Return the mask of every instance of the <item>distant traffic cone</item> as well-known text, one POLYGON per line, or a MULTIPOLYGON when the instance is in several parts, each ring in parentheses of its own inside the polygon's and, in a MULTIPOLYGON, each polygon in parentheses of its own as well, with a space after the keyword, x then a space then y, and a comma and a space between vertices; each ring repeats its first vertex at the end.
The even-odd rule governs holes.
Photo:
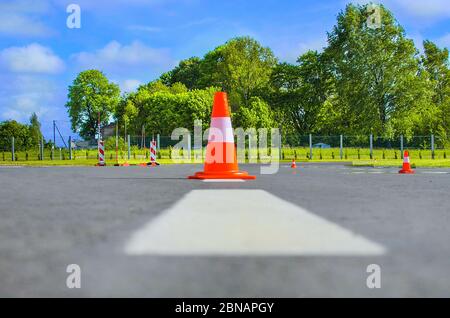
POLYGON ((296 169, 297 167, 295 160, 294 158, 292 161, 291 167, 292 169, 296 169))
POLYGON ((228 107, 227 94, 224 92, 217 92, 214 97, 214 100, 211 118, 211 126, 210 128, 204 168, 204 172, 198 172, 193 176, 187 177, 190 179, 256 179, 256 176, 250 176, 246 171, 239 171, 232 127, 230 115, 228 107))
POLYGON ((400 174, 414 174, 415 172, 415 171, 411 169, 410 161, 409 157, 409 153, 410 152, 406 151, 404 153, 403 167, 402 170, 399 171, 400 174))

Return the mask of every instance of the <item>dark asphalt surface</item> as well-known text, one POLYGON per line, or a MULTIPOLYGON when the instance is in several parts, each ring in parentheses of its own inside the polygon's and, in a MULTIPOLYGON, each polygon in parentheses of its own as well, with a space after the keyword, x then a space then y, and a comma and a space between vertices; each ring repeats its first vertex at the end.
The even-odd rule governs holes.
POLYGON ((396 173, 398 169, 353 168, 335 165, 301 165, 295 173, 284 164, 276 175, 259 175, 259 166, 241 166, 257 176, 257 180, 243 183, 205 183, 185 178, 201 169, 201 165, 163 166, 155 168, 127 167, 86 168, 68 167, 44 168, 16 168, 0 167, 0 297, 98 297, 301 297, 305 296, 344 297, 411 297, 415 296, 436 297, 450 297, 450 169, 419 169, 415 176, 401 176, 396 173), (193 257, 131 256, 124 254, 124 246, 131 234, 193 189, 262 189, 342 226, 384 246, 388 251, 385 255, 373 257, 193 257), (375 290, 366 288, 366 267, 373 263, 382 266, 382 288, 375 290), (67 289, 66 284, 66 266, 73 263, 80 265, 82 272, 81 289, 67 289))

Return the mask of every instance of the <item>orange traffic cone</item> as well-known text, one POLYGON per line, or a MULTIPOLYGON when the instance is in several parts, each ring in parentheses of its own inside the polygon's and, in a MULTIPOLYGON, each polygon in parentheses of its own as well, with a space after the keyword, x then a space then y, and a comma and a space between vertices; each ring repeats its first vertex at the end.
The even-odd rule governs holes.
POLYGON ((296 169, 297 167, 295 160, 294 158, 292 161, 291 167, 292 169, 296 169))
POLYGON ((410 152, 406 151, 404 153, 403 167, 402 170, 399 171, 400 174, 414 174, 415 172, 415 171, 411 169, 410 161, 409 157, 409 153, 410 152))
POLYGON ((239 171, 236 151, 234 143, 234 137, 228 105, 227 96, 226 92, 217 92, 214 97, 214 100, 211 118, 211 126, 210 128, 204 168, 204 172, 198 172, 193 176, 187 177, 190 179, 256 179, 256 176, 250 176, 246 171, 239 171))

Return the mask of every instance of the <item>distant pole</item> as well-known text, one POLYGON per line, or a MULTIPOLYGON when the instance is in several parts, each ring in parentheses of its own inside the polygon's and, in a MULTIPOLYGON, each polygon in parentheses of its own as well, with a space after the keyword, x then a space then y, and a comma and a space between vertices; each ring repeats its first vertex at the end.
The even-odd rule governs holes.
POLYGON ((157 149, 159 153, 160 150, 160 134, 157 134, 157 149))
POLYGON ((44 160, 44 138, 42 134, 41 139, 41 160, 44 160))
POLYGON ((343 135, 340 135, 340 158, 342 161, 343 157, 343 135))
POLYGON ((283 132, 280 126, 279 129, 279 133, 280 131, 279 138, 279 146, 278 144, 279 150, 279 160, 282 160, 282 132, 283 132))
POLYGON ((131 146, 130 135, 127 136, 128 138, 127 137, 128 141, 128 160, 132 159, 131 158, 131 146))
POLYGON ((127 137, 127 124, 125 120, 124 122, 124 138, 126 141, 127 137))
POLYGON ((405 158, 404 157, 404 137, 402 134, 400 137, 400 145, 401 155, 401 159, 405 158))
POLYGON ((146 147, 146 136, 145 127, 143 124, 143 148, 145 151, 146 147))
POLYGON ((435 137, 433 133, 431 136, 431 145, 432 159, 435 159, 435 140, 434 136, 435 137))
POLYGON ((370 159, 373 159, 373 136, 374 135, 370 134, 370 139, 369 137, 370 141, 370 159))
POLYGON ((119 139, 118 134, 118 120, 116 123, 116 149, 115 148, 116 152, 116 161, 117 165, 119 163, 118 154, 119 139))
POLYGON ((69 136, 69 141, 68 139, 69 147, 69 160, 72 160, 72 138, 73 137, 69 136))
POLYGON ((12 160, 14 163, 15 159, 15 139, 13 136, 11 139, 11 144, 12 156, 12 160))
POLYGON ((310 159, 311 161, 313 157, 313 153, 312 140, 312 134, 309 134, 309 139, 310 155, 310 159))
POLYGON ((56 145, 56 124, 54 119, 53 121, 53 144, 51 150, 51 160, 54 160, 55 155, 54 153, 56 145))
POLYGON ((188 158, 186 159, 191 160, 191 134, 189 131, 188 136, 188 147, 187 152, 188 152, 186 157, 184 158, 188 158))
POLYGON ((62 150, 60 146, 59 148, 59 155, 61 161, 62 159, 62 150))
POLYGON ((53 143, 55 147, 56 145, 56 122, 57 121, 53 120, 53 143))
POLYGON ((98 112, 98 136, 97 140, 98 148, 98 156, 100 156, 100 145, 101 141, 100 138, 101 140, 100 134, 101 136, 100 120, 100 112, 98 112))

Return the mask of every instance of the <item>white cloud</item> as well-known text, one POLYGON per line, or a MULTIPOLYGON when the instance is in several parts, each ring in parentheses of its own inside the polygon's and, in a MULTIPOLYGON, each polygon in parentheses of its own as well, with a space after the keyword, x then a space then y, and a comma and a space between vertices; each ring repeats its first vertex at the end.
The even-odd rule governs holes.
POLYGON ((57 90, 53 82, 41 76, 31 75, 1 74, 0 79, 4 84, 0 87, 0 120, 7 120, 11 119, 26 123, 34 111, 40 117, 48 113, 57 108, 58 103, 56 94, 57 90))
POLYGON ((0 11, 7 12, 12 13, 10 12, 21 13, 47 13, 50 8, 50 4, 48 0, 42 0, 38 1, 32 0, 2 0, 2 3, 0 3, 0 11))
POLYGON ((0 51, 0 65, 2 69, 5 69, 11 72, 20 73, 38 73, 55 74, 64 70, 64 63, 58 56, 53 53, 51 49, 40 45, 36 43, 34 43, 24 47, 11 47, 0 51))
POLYGON ((127 79, 123 81, 119 81, 118 84, 120 88, 122 93, 127 93, 135 91, 139 86, 143 84, 140 80, 134 79, 127 79))
POLYGON ((450 17, 450 6, 448 0, 426 0, 428 1, 420 0, 388 0, 383 2, 390 4, 397 5, 402 8, 405 12, 417 17, 432 18, 443 18, 450 17))
POLYGON ((0 3, 0 34, 8 36, 45 37, 55 33, 41 21, 41 15, 49 13, 49 3, 45 1, 19 0, 17 1, 8 1, 0 3))
POLYGON ((161 32, 162 30, 161 28, 157 27, 142 25, 131 25, 127 27, 128 30, 135 31, 140 31, 152 33, 161 32))
POLYGON ((147 73, 152 73, 155 75, 162 71, 172 67, 174 63, 168 50, 154 48, 147 46, 141 42, 135 41, 128 45, 123 45, 116 41, 112 41, 104 47, 94 52, 81 52, 71 56, 82 69, 92 68, 101 70, 116 76, 118 76, 147 73))
POLYGON ((53 34, 53 31, 48 28, 42 23, 37 20, 38 19, 31 18, 25 15, 13 14, 7 14, 1 11, 0 16, 0 34, 11 36, 18 36, 41 37, 45 37, 53 34))
MULTIPOLYGON (((430 20, 438 20, 450 17, 450 6, 448 0, 381 0, 377 1, 367 0, 354 0, 350 2, 357 4, 378 3, 385 5, 389 9, 394 10, 394 12, 398 12, 403 15, 418 18, 430 20)), ((347 3, 348 1, 344 0, 343 3, 347 3)))
POLYGON ((279 57, 281 61, 285 61, 291 63, 295 63, 300 56, 310 50, 316 50, 320 52, 327 46, 327 38, 325 34, 319 35, 315 38, 310 40, 298 41, 289 38, 277 43, 273 44, 274 51, 275 55, 279 57))
POLYGON ((436 42, 439 46, 444 47, 450 48, 450 33, 447 33, 447 34, 443 36, 436 40, 436 42))

